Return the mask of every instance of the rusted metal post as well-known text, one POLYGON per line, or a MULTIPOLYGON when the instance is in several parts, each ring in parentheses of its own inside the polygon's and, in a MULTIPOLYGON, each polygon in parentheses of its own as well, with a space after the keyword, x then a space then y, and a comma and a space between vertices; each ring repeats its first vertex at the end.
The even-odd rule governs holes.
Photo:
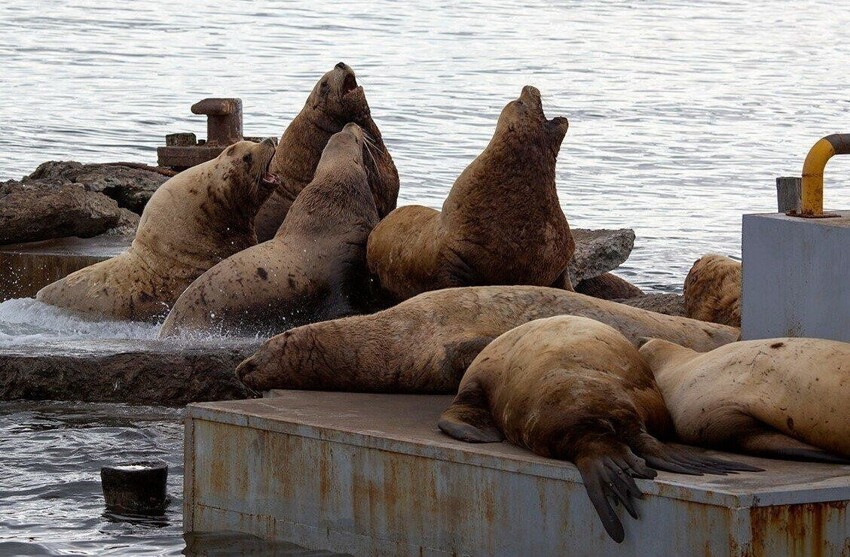
POLYGON ((206 98, 190 107, 193 114, 202 114, 207 116, 207 145, 212 146, 227 146, 243 139, 243 118, 242 101, 238 98, 206 98))

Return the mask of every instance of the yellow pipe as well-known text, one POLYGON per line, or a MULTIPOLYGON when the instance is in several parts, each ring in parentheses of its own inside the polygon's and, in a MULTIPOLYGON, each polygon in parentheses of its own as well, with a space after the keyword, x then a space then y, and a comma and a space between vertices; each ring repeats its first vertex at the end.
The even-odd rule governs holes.
POLYGON ((850 134, 834 134, 821 139, 810 149, 803 166, 801 192, 802 196, 801 209, 801 216, 817 217, 823 216, 823 177, 826 164, 831 157, 837 154, 850 154, 850 134))

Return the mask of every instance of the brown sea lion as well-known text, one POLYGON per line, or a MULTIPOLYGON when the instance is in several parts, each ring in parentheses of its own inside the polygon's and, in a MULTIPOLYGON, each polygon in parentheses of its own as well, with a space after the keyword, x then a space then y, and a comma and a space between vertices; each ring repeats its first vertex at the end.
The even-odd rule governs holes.
POLYGON ((267 170, 276 146, 271 139, 258 143, 243 141, 230 146, 216 158, 182 172, 160 186, 146 205, 131 247, 123 254, 80 270, 41 289, 37 294, 37 300, 97 318, 141 320, 151 320, 165 314, 186 287, 213 265, 235 253, 256 244, 253 222, 255 213, 277 184, 277 177, 267 170))
POLYGON ((662 396, 647 366, 632 343, 613 327, 584 317, 556 316, 524 324, 500 336, 480 352, 463 377, 456 398, 439 420, 438 427, 450 436, 469 442, 496 442, 504 438, 541 456, 573 461, 579 469, 588 494, 608 533, 618 543, 624 539, 623 527, 606 497, 620 500, 633 518, 638 518, 633 499, 643 497, 632 477, 654 478, 656 469, 689 474, 720 473, 753 468, 717 460, 685 449, 665 445, 658 440, 672 438, 673 425, 662 396))
POLYGON ((645 295, 642 290, 628 281, 609 272, 595 277, 582 280, 573 288, 577 292, 598 298, 609 300, 616 300, 632 298, 645 295))
POLYGON ((558 315, 581 315, 610 324, 636 343, 640 337, 653 336, 674 340, 701 350, 707 350, 735 340, 740 333, 737 329, 688 319, 667 316, 554 288, 523 286, 493 286, 456 288, 425 293, 391 308, 368 316, 357 316, 303 326, 268 339, 256 354, 240 365, 237 373, 246 384, 257 390, 277 388, 406 393, 454 393, 465 370, 481 349, 500 334, 531 320, 558 315))
POLYGON ((486 148, 458 177, 440 211, 417 205, 397 208, 375 228, 368 241, 367 254, 370 271, 378 276, 381 286, 400 301, 426 291, 458 286, 523 284, 545 286, 561 284, 575 246, 569 226, 559 203, 555 186, 555 169, 557 156, 568 127, 568 120, 560 116, 548 121, 544 115, 539 90, 526 85, 518 99, 508 103, 500 115, 494 135, 486 148))
POLYGON ((324 148, 331 136, 340 131, 347 122, 355 122, 366 132, 368 151, 365 157, 365 167, 379 216, 384 217, 395 208, 399 189, 399 177, 393 161, 383 141, 381 133, 373 119, 362 86, 358 86, 353 69, 341 62, 320 79, 313 89, 300 113, 295 117, 283 133, 271 164, 270 171, 280 176, 280 185, 260 210, 256 219, 257 234, 260 242, 270 239, 276 234, 290 207, 298 195, 312 180, 324 148))
POLYGON ((696 261, 687 275, 684 285, 684 302, 688 317, 737 327, 741 326, 740 300, 742 287, 742 267, 741 262, 719 254, 707 254, 696 261))
POLYGON ((362 311, 362 299, 368 290, 369 277, 366 265, 366 239, 379 220, 364 166, 365 140, 363 130, 351 122, 331 138, 324 150, 313 180, 297 197, 277 234, 273 239, 242 251, 219 263, 193 282, 179 298, 161 328, 160 337, 172 336, 182 331, 269 335, 301 324, 334 318, 362 311))
POLYGON ((640 352, 649 365, 665 398, 678 434, 685 442, 775 458, 846 462, 850 457, 850 413, 846 410, 850 399, 850 343, 810 338, 778 338, 736 342, 702 354, 667 341, 652 339, 641 347, 640 352))

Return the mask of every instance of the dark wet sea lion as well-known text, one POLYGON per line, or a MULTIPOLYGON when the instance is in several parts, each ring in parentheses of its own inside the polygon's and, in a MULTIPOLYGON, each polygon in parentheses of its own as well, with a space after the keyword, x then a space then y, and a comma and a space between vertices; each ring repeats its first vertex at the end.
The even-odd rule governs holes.
POLYGON ((623 527, 607 498, 622 502, 633 519, 638 517, 632 498, 643 498, 633 478, 654 478, 656 469, 689 474, 722 473, 753 468, 708 457, 686 449, 668 446, 658 440, 672 438, 673 426, 662 396, 648 367, 633 344, 614 328, 594 320, 573 316, 557 316, 524 324, 498 337, 477 356, 464 376, 455 400, 439 419, 439 428, 452 437, 471 442, 496 442, 504 438, 541 456, 573 461, 579 469, 588 494, 608 533, 618 543, 624 539, 623 527))
POLYGON ((461 286, 523 284, 545 286, 561 284, 575 246, 569 226, 559 203, 555 186, 555 169, 557 156, 568 127, 568 119, 560 117, 546 120, 538 90, 526 85, 518 99, 508 103, 500 115, 494 135, 486 148, 458 177, 440 211, 417 205, 398 208, 383 220, 370 235, 367 253, 370 271, 378 276, 381 286, 400 301, 429 290, 461 286))
POLYGON ((121 255, 82 269, 41 289, 36 296, 40 301, 102 319, 151 320, 166 314, 171 306, 190 283, 218 262, 257 243, 253 224, 255 213, 277 184, 277 177, 267 171, 275 148, 273 140, 260 143, 243 141, 230 146, 215 159, 193 167, 171 178, 158 188, 145 207, 134 239, 128 251, 121 255))
POLYGON ((379 219, 368 183, 363 156, 366 147, 363 130, 351 122, 331 138, 324 150, 313 180, 296 199, 277 234, 273 239, 240 252, 221 262, 193 282, 179 298, 162 327, 160 337, 171 336, 184 331, 230 334, 269 335, 298 325, 359 312, 369 284, 365 252, 368 235, 379 219))
POLYGON ((720 254, 707 254, 696 261, 687 275, 684 285, 684 303, 688 317, 737 327, 741 327, 741 315, 740 302, 742 287, 742 263, 720 254))
POLYGON ((574 290, 580 293, 599 298, 609 300, 620 300, 633 298, 645 295, 642 290, 625 279, 618 276, 612 273, 608 272, 595 277, 582 280, 576 284, 574 290))
POLYGON ((395 209, 399 187, 399 177, 393 161, 385 145, 380 131, 371 116, 371 112, 362 86, 358 86, 353 70, 341 61, 317 82, 300 113, 292 120, 280 139, 270 170, 280 177, 281 183, 259 212, 256 219, 257 233, 260 242, 271 239, 277 232, 295 198, 312 180, 324 148, 331 136, 340 131, 346 123, 353 122, 363 128, 369 140, 369 150, 365 158, 365 166, 379 216, 383 217, 395 209))
POLYGON ((775 458, 847 463, 850 458, 850 414, 847 410, 850 399, 850 343, 810 338, 778 338, 736 342, 702 354, 663 340, 652 339, 642 346, 639 352, 649 365, 665 398, 678 434, 685 442, 775 458))
POLYGON ((558 315, 583 315, 612 325, 633 341, 649 336, 667 338, 705 351, 737 339, 739 331, 734 328, 651 312, 554 288, 523 286, 491 286, 458 288, 427 292, 391 308, 371 315, 351 317, 303 326, 269 339, 255 354, 240 365, 237 373, 248 386, 258 390, 277 388, 335 390, 399 393, 454 393, 465 370, 481 349, 500 334, 531 320, 558 315))

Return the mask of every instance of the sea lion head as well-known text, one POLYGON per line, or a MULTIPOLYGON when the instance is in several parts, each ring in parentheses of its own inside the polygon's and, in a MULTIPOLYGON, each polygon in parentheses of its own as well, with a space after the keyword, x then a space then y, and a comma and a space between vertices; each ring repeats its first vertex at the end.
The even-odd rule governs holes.
POLYGON ((371 119, 370 112, 363 87, 358 85, 354 71, 343 62, 339 62, 332 70, 323 75, 312 91, 306 103, 313 113, 314 122, 321 127, 329 130, 338 129, 342 124, 353 121, 365 126, 371 119))
POLYGON ((568 119, 564 117, 556 117, 547 121, 543 110, 540 92, 536 87, 526 85, 522 90, 520 95, 516 100, 509 102, 501 112, 497 125, 495 135, 515 145, 536 145, 550 149, 557 155, 562 141, 566 134, 569 126, 568 119))
POLYGON ((246 140, 238 142, 230 146, 221 153, 217 159, 216 167, 224 170, 225 181, 232 185, 235 191, 239 191, 242 201, 246 196, 255 210, 268 198, 280 182, 277 175, 270 172, 269 167, 276 148, 276 140, 268 138, 258 143, 246 140))

